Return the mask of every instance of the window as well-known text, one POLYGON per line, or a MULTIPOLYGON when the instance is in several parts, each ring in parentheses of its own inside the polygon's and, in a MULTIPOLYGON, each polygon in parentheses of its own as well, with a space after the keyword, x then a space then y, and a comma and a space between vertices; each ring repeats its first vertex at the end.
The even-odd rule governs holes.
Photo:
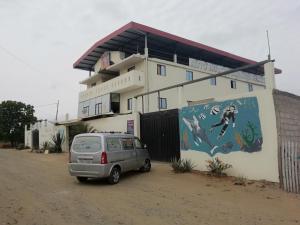
POLYGON ((210 79, 210 83, 212 86, 216 86, 216 77, 210 79))
POLYGON ((157 74, 162 76, 166 76, 166 67, 167 66, 158 64, 157 67, 157 74))
POLYGON ((249 83, 248 84, 248 88, 249 92, 252 92, 253 90, 253 85, 249 83))
POLYGON ((236 81, 232 80, 230 81, 231 87, 232 89, 236 89, 236 81))
POLYGON ((186 80, 189 81, 193 80, 193 72, 191 71, 186 71, 186 80))
POLYGON ((123 150, 133 150, 134 148, 134 146, 133 139, 128 138, 125 138, 121 139, 121 141, 123 150))
POLYGON ((120 138, 107 138, 106 140, 107 146, 107 150, 110 151, 120 151, 121 149, 121 145, 119 139, 120 138))
POLYGON ((142 149, 143 148, 142 144, 139 139, 135 138, 134 140, 135 146, 137 149, 142 149))
POLYGON ((135 70, 135 65, 130 67, 126 70, 129 72, 132 70, 135 70))
POLYGON ((82 113, 85 114, 89 115, 89 106, 84 106, 86 107, 83 107, 82 113))
POLYGON ((102 150, 101 138, 97 137, 81 136, 76 138, 75 139, 73 143, 72 148, 77 152, 97 152, 102 150))
POLYGON ((99 115, 102 114, 102 103, 99 103, 95 104, 95 115, 99 115))
POLYGON ((167 99, 165 98, 159 98, 159 109, 167 109, 167 99))
POLYGON ((132 110, 132 98, 131 98, 127 100, 127 110, 132 110))

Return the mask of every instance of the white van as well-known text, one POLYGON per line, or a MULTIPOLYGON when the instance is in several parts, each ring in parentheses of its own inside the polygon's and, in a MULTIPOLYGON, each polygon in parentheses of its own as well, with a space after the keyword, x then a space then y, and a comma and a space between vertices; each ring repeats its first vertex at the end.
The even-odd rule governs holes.
POLYGON ((86 133, 84 134, 76 135, 73 140, 69 157, 69 171, 71 176, 76 176, 79 182, 84 182, 89 178, 108 178, 109 183, 114 184, 118 183, 121 173, 138 169, 145 172, 149 172, 151 169, 150 157, 147 149, 142 144, 138 138, 130 134, 112 133, 86 133))

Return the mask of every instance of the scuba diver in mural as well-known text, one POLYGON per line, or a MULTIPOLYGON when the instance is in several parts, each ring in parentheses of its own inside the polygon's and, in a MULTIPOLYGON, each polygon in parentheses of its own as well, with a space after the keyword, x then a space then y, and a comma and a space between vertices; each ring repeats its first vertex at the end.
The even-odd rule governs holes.
POLYGON ((219 139, 224 136, 229 125, 230 120, 232 120, 232 127, 235 128, 235 119, 236 107, 234 105, 230 105, 224 112, 223 114, 220 122, 211 126, 210 130, 212 133, 212 130, 216 127, 224 125, 223 126, 221 130, 217 139, 219 139))

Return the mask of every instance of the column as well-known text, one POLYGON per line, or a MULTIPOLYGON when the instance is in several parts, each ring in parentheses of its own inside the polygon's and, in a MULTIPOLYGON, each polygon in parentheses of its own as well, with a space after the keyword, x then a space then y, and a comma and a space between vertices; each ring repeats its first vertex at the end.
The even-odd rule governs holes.
POLYGON ((174 54, 173 56, 173 60, 176 64, 177 62, 177 54, 174 54))
POLYGON ((137 100, 134 96, 132 99, 132 113, 136 113, 138 111, 137 108, 137 100))
POLYGON ((271 90, 276 88, 275 81, 274 64, 273 62, 269 62, 265 64, 264 65, 264 71, 265 81, 266 89, 271 89, 271 90))
POLYGON ((185 87, 182 86, 178 87, 178 108, 181 108, 187 106, 187 102, 185 98, 184 89, 184 88, 185 87))

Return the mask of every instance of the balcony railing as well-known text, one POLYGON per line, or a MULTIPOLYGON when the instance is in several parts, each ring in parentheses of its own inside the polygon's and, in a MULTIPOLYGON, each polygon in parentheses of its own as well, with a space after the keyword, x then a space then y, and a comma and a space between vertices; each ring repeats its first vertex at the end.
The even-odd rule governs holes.
POLYGON ((82 102, 95 97, 104 95, 108 93, 121 93, 126 91, 130 91, 139 88, 144 87, 144 73, 140 71, 136 70, 133 70, 129 72, 112 79, 88 89, 79 93, 79 102, 82 102))

